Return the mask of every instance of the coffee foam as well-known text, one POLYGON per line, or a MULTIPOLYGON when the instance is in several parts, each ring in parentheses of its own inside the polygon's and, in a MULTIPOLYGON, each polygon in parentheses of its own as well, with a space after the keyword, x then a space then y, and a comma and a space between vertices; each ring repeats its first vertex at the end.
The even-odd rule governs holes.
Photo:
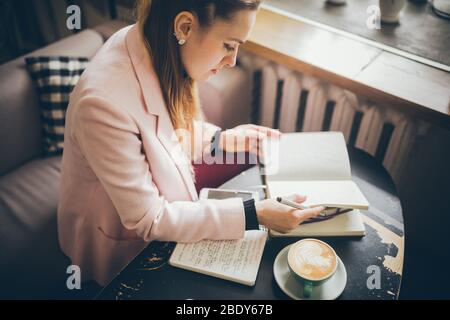
POLYGON ((314 280, 322 279, 328 275, 334 270, 337 263, 335 253, 326 244, 313 240, 305 240, 307 241, 302 241, 295 245, 291 254, 290 264, 299 275, 306 278, 314 280))

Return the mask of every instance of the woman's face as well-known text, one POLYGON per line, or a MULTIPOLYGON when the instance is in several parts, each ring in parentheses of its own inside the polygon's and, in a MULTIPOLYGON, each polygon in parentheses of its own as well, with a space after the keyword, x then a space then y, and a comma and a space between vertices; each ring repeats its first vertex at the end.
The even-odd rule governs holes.
POLYGON ((175 22, 175 30, 178 30, 177 34, 178 38, 186 39, 186 43, 180 47, 181 56, 182 62, 186 71, 191 78, 197 81, 206 81, 213 75, 217 74, 223 67, 234 67, 239 46, 247 40, 256 18, 257 10, 240 10, 234 14, 232 20, 229 21, 217 18, 211 27, 203 29, 199 26, 198 21, 193 15, 186 13, 185 20, 179 15, 175 22), (183 25, 183 21, 191 26, 183 25), (179 25, 176 24, 179 17, 179 25))

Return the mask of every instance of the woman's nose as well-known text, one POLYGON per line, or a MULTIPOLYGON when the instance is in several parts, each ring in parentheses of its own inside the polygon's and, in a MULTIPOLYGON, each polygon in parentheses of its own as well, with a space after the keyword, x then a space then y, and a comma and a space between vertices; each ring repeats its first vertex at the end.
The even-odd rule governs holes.
POLYGON ((235 50, 232 54, 228 55, 224 58, 226 63, 225 64, 230 68, 234 67, 236 64, 236 62, 238 50, 235 50))

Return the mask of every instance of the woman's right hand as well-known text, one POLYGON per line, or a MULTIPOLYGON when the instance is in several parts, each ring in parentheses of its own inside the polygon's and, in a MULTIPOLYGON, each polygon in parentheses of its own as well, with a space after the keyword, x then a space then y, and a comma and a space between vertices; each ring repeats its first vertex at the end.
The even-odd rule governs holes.
MULTIPOLYGON (((256 212, 259 224, 263 225, 270 229, 283 233, 286 233, 294 229, 303 222, 311 218, 317 217, 326 207, 321 206, 300 210, 280 203, 274 199, 267 199, 255 203, 256 212)), ((295 202, 300 203, 306 201, 306 196, 302 196, 296 194, 288 198, 295 202)))

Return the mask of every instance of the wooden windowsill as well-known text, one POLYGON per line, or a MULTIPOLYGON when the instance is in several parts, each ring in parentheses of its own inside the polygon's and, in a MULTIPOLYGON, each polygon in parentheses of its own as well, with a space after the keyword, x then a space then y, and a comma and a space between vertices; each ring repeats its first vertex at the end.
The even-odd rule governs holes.
POLYGON ((450 129, 450 73, 406 58, 345 36, 263 8, 258 13, 257 21, 250 37, 242 49, 300 72, 318 77, 335 85, 349 90, 357 94, 365 97, 381 105, 392 107, 432 123, 450 129))

